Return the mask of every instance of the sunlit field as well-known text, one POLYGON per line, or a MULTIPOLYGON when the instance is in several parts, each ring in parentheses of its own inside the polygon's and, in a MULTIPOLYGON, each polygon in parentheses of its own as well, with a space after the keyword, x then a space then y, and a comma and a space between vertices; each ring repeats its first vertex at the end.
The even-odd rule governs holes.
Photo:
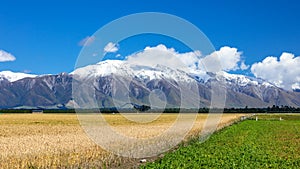
MULTIPOLYGON (((104 150, 88 138, 79 124, 76 114, 0 114, 0 168, 89 168, 121 167, 126 168, 133 166, 139 165, 139 159, 133 159, 116 156, 104 150)), ((171 126, 177 118, 177 114, 164 114, 160 116, 152 122, 148 123, 136 123, 129 120, 118 114, 108 114, 103 116, 109 124, 117 131, 127 136, 139 138, 144 138, 156 136, 171 126)), ((207 117, 207 114, 198 114, 193 127, 187 135, 185 141, 199 134, 207 117)), ((242 114, 223 114, 218 128, 221 128, 239 119, 242 114)), ((136 114, 131 114, 132 117, 137 116, 136 114)), ((185 122, 189 123, 190 121, 185 122)))

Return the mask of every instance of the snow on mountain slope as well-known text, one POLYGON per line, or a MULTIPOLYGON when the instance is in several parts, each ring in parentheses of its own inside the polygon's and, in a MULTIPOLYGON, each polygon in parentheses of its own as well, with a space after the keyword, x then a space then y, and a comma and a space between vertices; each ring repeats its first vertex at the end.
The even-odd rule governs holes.
POLYGON ((212 73, 205 72, 201 70, 188 70, 187 72, 183 70, 171 68, 163 65, 156 65, 152 67, 141 65, 133 64, 125 61, 119 60, 106 60, 93 65, 89 65, 75 70, 70 74, 81 79, 103 77, 112 75, 112 74, 125 77, 133 78, 137 78, 144 81, 150 81, 155 79, 159 79, 172 80, 179 82, 189 82, 196 81, 205 84, 209 79, 213 79, 215 78, 220 81, 221 80, 227 84, 227 85, 231 85, 243 87, 249 85, 266 88, 271 87, 276 87, 276 86, 264 80, 246 76, 238 74, 232 74, 225 72, 221 72, 216 74, 212 73))
POLYGON ((219 79, 221 75, 221 77, 225 78, 226 82, 230 84, 233 84, 238 85, 242 87, 248 85, 262 86, 267 87, 274 87, 276 86, 272 84, 261 79, 259 79, 253 78, 238 74, 230 74, 226 72, 221 72, 223 73, 219 74, 219 79))
POLYGON ((80 79, 92 78, 109 76, 113 74, 125 77, 129 77, 131 78, 135 77, 139 78, 143 80, 164 79, 189 82, 195 80, 188 73, 181 70, 175 70, 165 66, 161 65, 157 65, 153 67, 152 67, 141 65, 132 64, 125 61, 115 60, 107 60, 93 65, 89 65, 81 68, 79 68, 72 72, 71 74, 80 79))
MULTIPOLYGON (((93 65, 89 65, 81 68, 79 68, 70 73, 70 75, 74 75, 81 79, 101 77, 112 75, 112 74, 131 78, 136 77, 142 80, 149 81, 155 79, 166 79, 170 80, 179 81, 190 82, 195 80, 199 82, 206 83, 210 79, 215 77, 203 71, 191 70, 189 72, 185 72, 182 70, 174 69, 161 65, 157 65, 153 67, 145 66, 141 65, 131 64, 125 61, 119 60, 106 60, 93 65)), ((259 86, 271 87, 275 87, 274 85, 263 80, 249 77, 243 75, 233 74, 223 72, 216 75, 215 78, 225 80, 229 84, 233 84, 241 86, 245 86, 249 84, 259 86)), ((7 79, 10 83, 27 77, 33 78, 38 76, 37 75, 22 73, 17 73, 9 71, 2 71, 0 74, 0 80, 7 79)))
POLYGON ((70 73, 72 75, 76 76, 76 77, 81 79, 84 78, 89 78, 102 77, 107 76, 112 74, 123 75, 128 76, 128 74, 131 74, 130 70, 125 63, 125 62, 117 60, 106 60, 93 65, 89 65, 84 67, 79 68, 70 73))
POLYGON ((10 71, 1 71, 0 74, 0 80, 2 80, 6 79, 10 82, 14 82, 21 79, 29 77, 29 78, 33 78, 37 76, 37 75, 22 73, 17 73, 10 71))
MULTIPOLYGON (((120 76, 125 78, 116 79, 118 84, 123 85, 132 78, 134 86, 130 92, 134 96, 143 100, 149 93, 153 89, 158 88, 169 94, 167 98, 171 101, 172 105, 177 105, 180 96, 177 84, 184 84, 180 87, 187 87, 184 91, 195 91, 198 90, 190 86, 194 82, 198 82, 198 89, 205 104, 210 103, 210 92, 212 84, 219 84, 227 89, 227 94, 226 107, 243 107, 247 106, 252 107, 264 107, 272 105, 285 105, 296 106, 300 105, 299 95, 286 91, 262 79, 258 79, 253 77, 249 77, 244 75, 232 74, 224 72, 215 73, 200 71, 202 70, 183 70, 175 68, 171 68, 163 65, 159 65, 149 66, 129 63, 125 61, 111 60, 107 60, 94 65, 91 65, 77 69, 71 73, 77 81, 75 82, 82 82, 94 80, 93 85, 97 87, 97 91, 101 91, 101 93, 107 94, 111 92, 110 82, 114 78, 112 75, 120 76)), ((98 96, 102 98, 101 103, 108 103, 110 100, 104 100, 108 97, 98 96)), ((195 100, 196 97, 190 97, 195 100)))
POLYGON ((176 69, 177 70, 161 65, 157 65, 154 67, 149 67, 143 66, 131 65, 131 68, 133 68, 135 76, 136 76, 145 80, 161 79, 165 79, 172 80, 179 82, 190 82, 195 80, 190 76, 188 72, 184 72, 184 71, 176 69))

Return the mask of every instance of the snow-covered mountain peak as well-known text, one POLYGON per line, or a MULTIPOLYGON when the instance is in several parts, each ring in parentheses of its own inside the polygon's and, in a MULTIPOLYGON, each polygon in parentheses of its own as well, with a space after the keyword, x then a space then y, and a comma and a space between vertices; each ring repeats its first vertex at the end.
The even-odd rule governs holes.
POLYGON ((106 61, 101 61, 96 64, 97 65, 102 65, 115 66, 119 66, 125 63, 124 62, 123 60, 104 60, 106 61))
POLYGON ((252 85, 269 87, 273 87, 276 86, 268 82, 261 79, 259 79, 238 74, 232 74, 225 72, 221 72, 221 73, 216 76, 219 77, 223 77, 227 83, 237 84, 237 85, 241 86, 245 86, 250 84, 252 85))
POLYGON ((80 78, 84 79, 88 78, 103 77, 108 76, 113 74, 131 78, 136 77, 144 81, 156 79, 166 79, 170 80, 190 82, 195 80, 189 73, 184 71, 171 68, 164 65, 158 64, 152 67, 146 65, 133 63, 125 61, 117 60, 106 60, 93 65, 89 65, 81 68, 76 69, 72 74, 80 78))
POLYGON ((131 67, 135 70, 134 73, 137 77, 139 77, 143 79, 153 80, 154 79, 165 79, 179 81, 190 82, 194 80, 194 79, 190 77, 188 73, 180 70, 175 70, 166 66, 161 65, 157 65, 154 67, 149 67, 141 66, 143 67, 137 66, 133 66, 131 67), (136 67, 138 67, 141 69, 136 69, 136 67))
POLYGON ((141 64, 133 63, 122 60, 105 60, 93 65, 90 65, 77 69, 73 72, 71 74, 81 79, 85 79, 103 77, 112 75, 116 75, 131 78, 137 78, 143 81, 150 81, 155 79, 160 80, 158 79, 172 80, 180 82, 189 82, 196 81, 202 83, 206 83, 209 79, 213 79, 220 80, 228 84, 233 85, 237 85, 243 87, 249 85, 268 87, 274 87, 276 86, 261 79, 256 79, 256 78, 238 74, 232 74, 225 72, 220 72, 216 74, 207 72, 200 70, 196 70, 192 69, 188 70, 183 70, 169 67, 164 65, 158 64, 154 66, 148 66, 142 63, 141 64))
POLYGON ((244 86, 251 83, 252 84, 258 85, 257 84, 259 83, 256 81, 252 80, 247 77, 243 75, 235 74, 230 74, 226 72, 222 72, 220 75, 224 77, 226 81, 239 84, 239 85, 244 86))
POLYGON ((14 82, 21 79, 28 78, 26 77, 33 78, 37 76, 37 75, 22 73, 18 73, 10 71, 1 71, 0 74, 0 80, 2 80, 6 79, 10 82, 14 82))
POLYGON ((119 74, 122 72, 127 74, 130 73, 130 68, 129 70, 127 63, 126 65, 124 61, 116 60, 105 60, 107 61, 103 61, 96 64, 90 65, 83 67, 77 69, 72 72, 71 75, 74 75, 80 78, 89 78, 102 77, 107 76, 112 74, 116 74, 125 75, 123 74, 119 74))

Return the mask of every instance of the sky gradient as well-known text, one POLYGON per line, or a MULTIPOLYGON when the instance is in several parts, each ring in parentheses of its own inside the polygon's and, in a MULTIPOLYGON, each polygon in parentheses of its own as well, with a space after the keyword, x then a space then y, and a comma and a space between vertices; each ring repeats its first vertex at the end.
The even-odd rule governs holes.
MULTIPOLYGON (((300 2, 296 0, 278 1, 235 1, 231 0, 227 1, 192 1, 188 0, 182 1, 174 1, 168 0, 160 1, 156 0, 148 1, 69 1, 48 0, 44 1, 10 1, 6 0, 1 2, 0 13, 0 49, 9 53, 16 58, 14 61, 4 62, 0 62, 0 71, 9 70, 16 72, 29 72, 35 74, 56 74, 62 72, 71 72, 74 68, 78 55, 82 47, 79 42, 91 35, 104 25, 116 19, 126 15, 141 12, 160 12, 172 14, 187 20, 195 25, 206 34, 217 50, 224 46, 237 48, 243 54, 241 56, 247 65, 251 65, 257 62, 261 62, 268 56, 274 56, 279 58, 283 52, 293 53, 296 57, 300 55, 300 25, 299 21, 300 15, 300 2)), ((245 74, 251 74, 249 69, 245 74)))

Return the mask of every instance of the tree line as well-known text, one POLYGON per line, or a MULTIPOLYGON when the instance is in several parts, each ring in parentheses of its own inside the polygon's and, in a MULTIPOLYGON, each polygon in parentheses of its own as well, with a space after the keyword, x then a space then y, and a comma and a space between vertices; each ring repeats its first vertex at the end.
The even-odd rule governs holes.
POLYGON ((248 108, 247 106, 243 108, 229 108, 219 109, 215 108, 211 109, 205 107, 198 109, 173 108, 157 109, 151 109, 151 107, 147 107, 147 109, 119 109, 114 107, 110 108, 90 109, 36 109, 0 109, 0 114, 3 113, 32 113, 33 111, 40 110, 44 113, 100 113, 98 112, 105 113, 124 113, 128 112, 129 113, 145 112, 162 113, 160 112, 167 113, 196 113, 194 112, 203 113, 208 113, 212 112, 219 113, 300 113, 300 107, 297 108, 289 106, 279 106, 273 105, 272 107, 260 108, 248 108))

